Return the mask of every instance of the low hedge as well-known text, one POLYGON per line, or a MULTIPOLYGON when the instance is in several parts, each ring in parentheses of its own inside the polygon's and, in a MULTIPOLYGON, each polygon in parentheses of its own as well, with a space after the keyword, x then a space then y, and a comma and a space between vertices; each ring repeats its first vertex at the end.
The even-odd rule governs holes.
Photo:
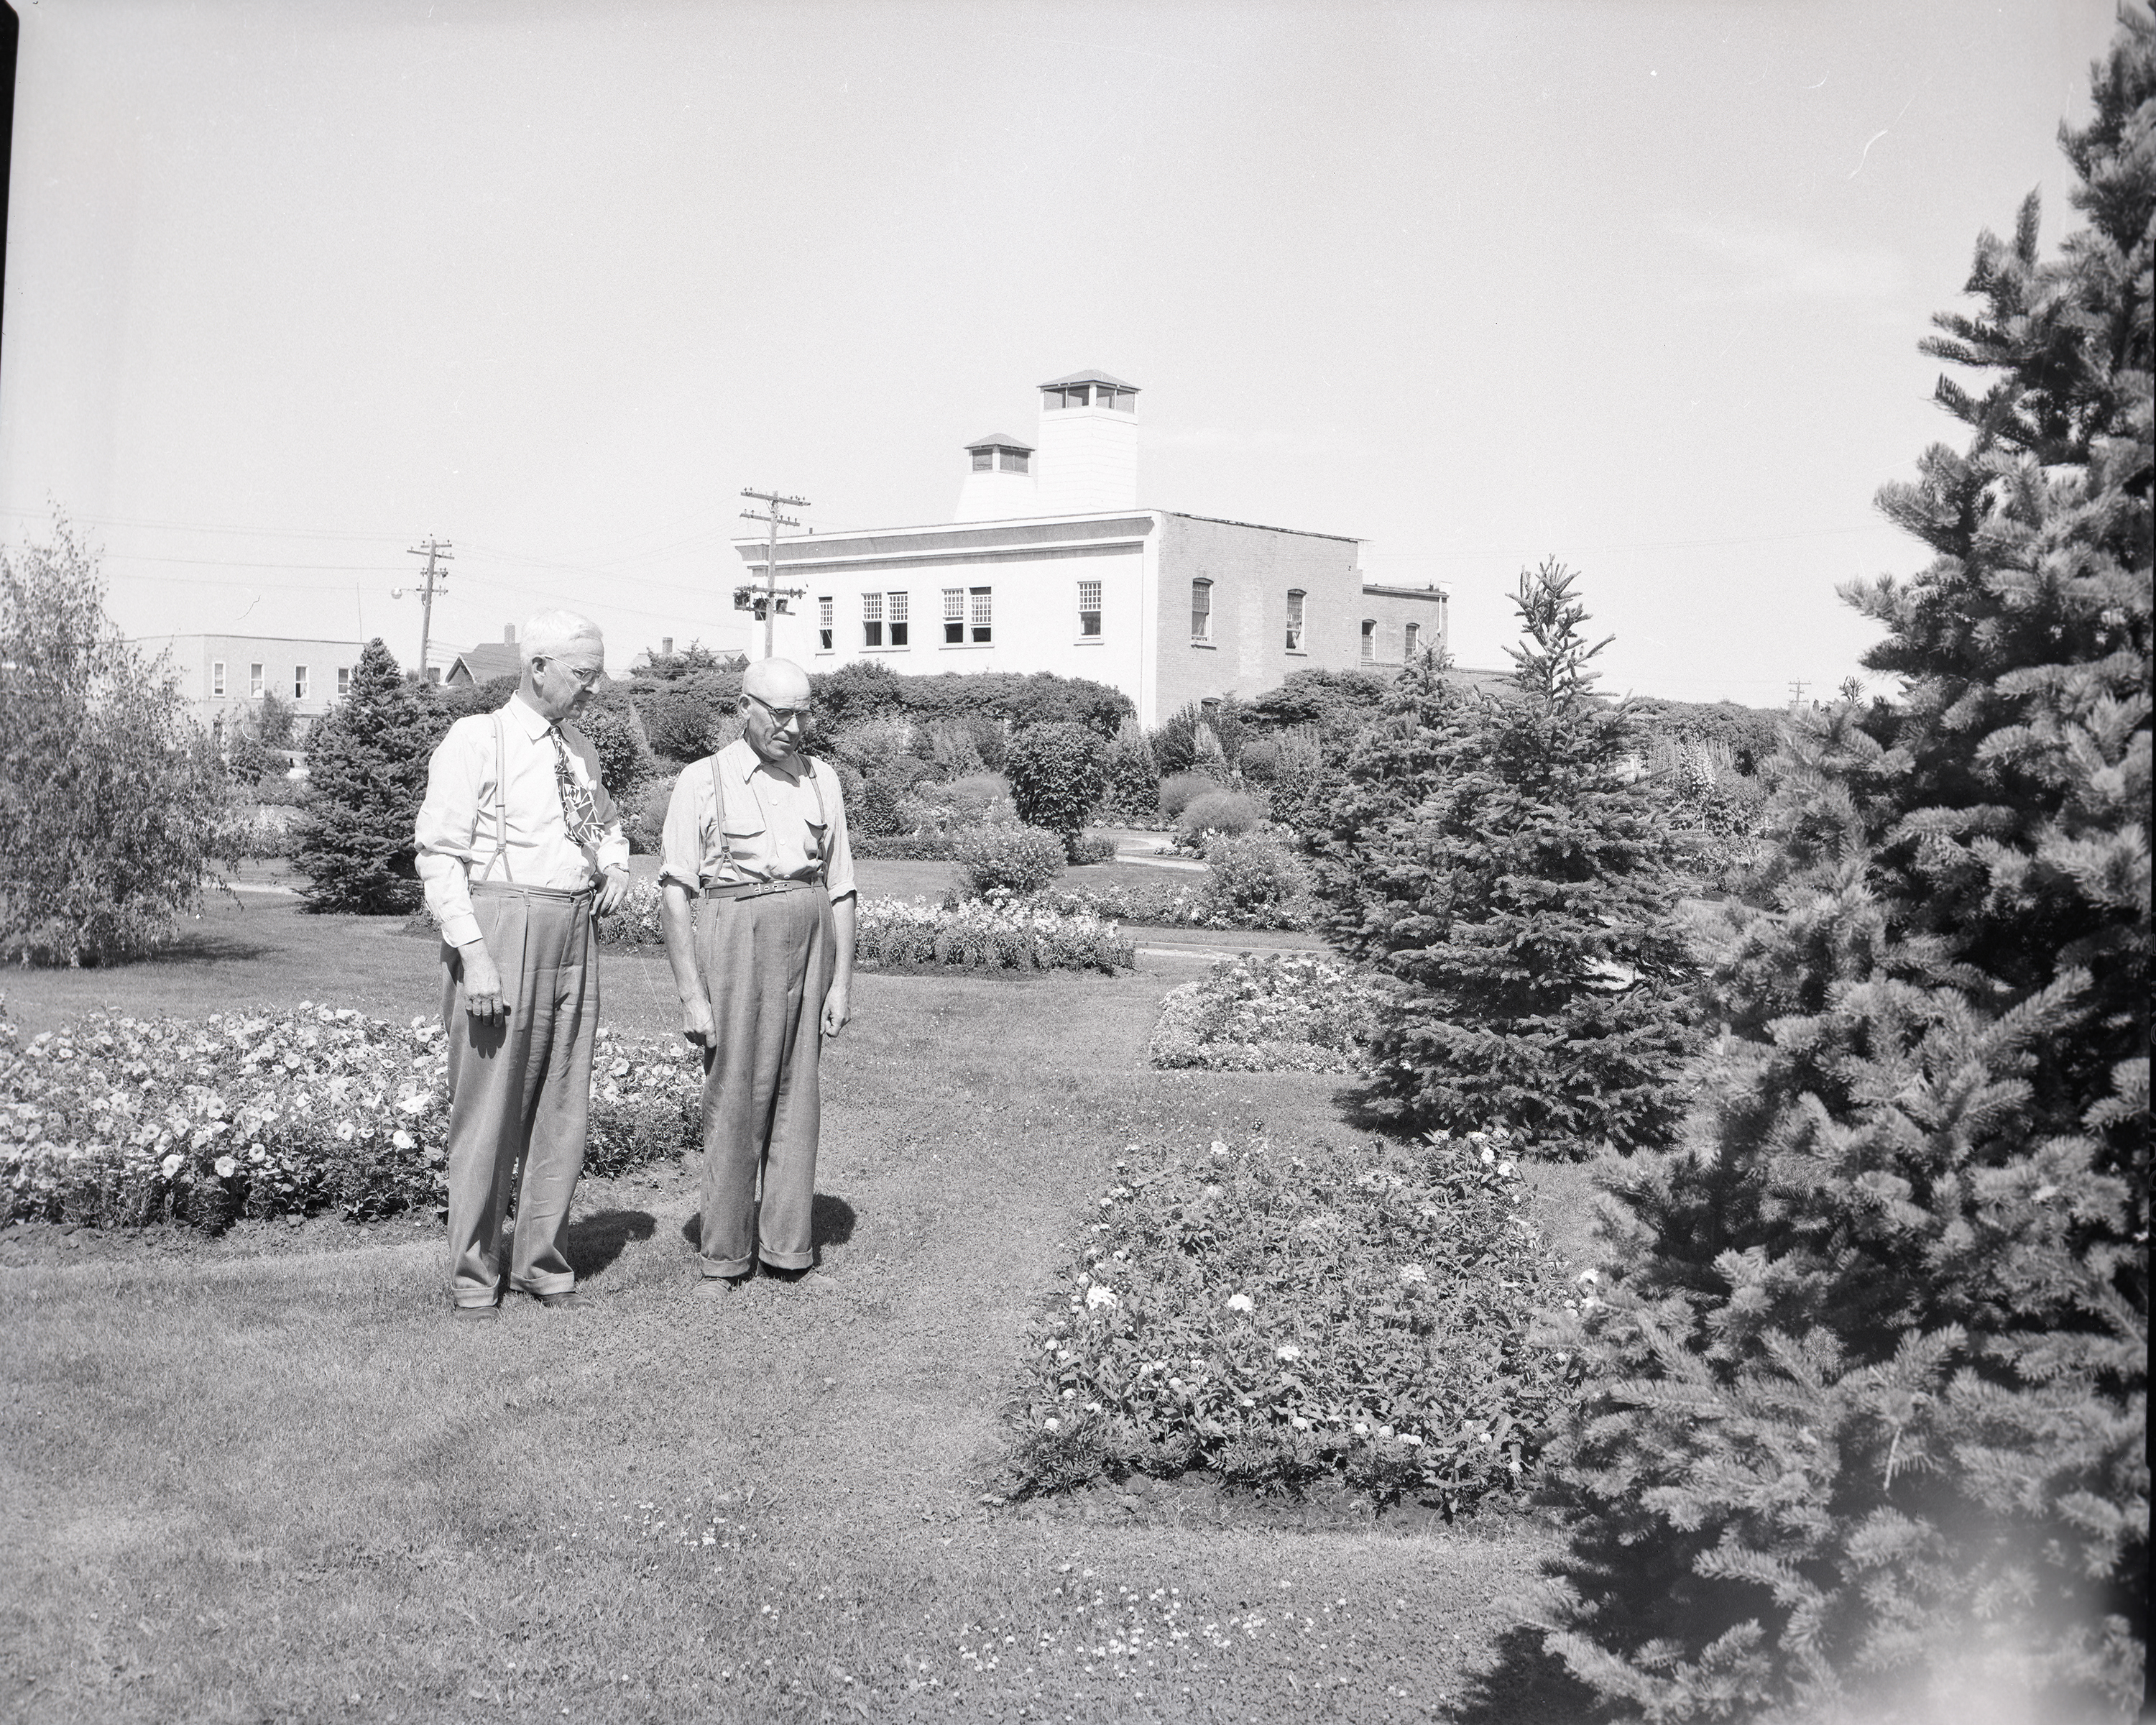
POLYGON ((1310 953, 1244 954, 1217 961, 1207 978, 1175 988, 1165 997, 1147 1053, 1155 1067, 1252 1071, 1288 1070, 1349 1073, 1367 1070, 1367 1040, 1385 997, 1378 987, 1331 959, 1310 953))
POLYGON ((1001 970, 1066 969, 1107 973, 1135 968, 1135 947, 1115 924, 1089 914, 1060 914, 1021 899, 966 900, 942 905, 886 897, 865 900, 860 906, 856 956, 861 968, 932 966, 1001 970))

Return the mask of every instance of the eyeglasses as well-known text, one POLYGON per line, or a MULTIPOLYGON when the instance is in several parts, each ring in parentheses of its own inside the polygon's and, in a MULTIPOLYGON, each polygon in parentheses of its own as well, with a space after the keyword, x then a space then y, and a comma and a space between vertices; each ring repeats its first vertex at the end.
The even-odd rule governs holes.
POLYGON ((558 660, 550 660, 540 655, 532 661, 533 665, 551 664, 567 672, 585 688, 593 687, 604 675, 603 666, 578 667, 566 665, 558 660))
POLYGON ((813 710, 810 706, 792 707, 777 707, 754 694, 748 694, 748 698, 764 708, 776 725, 783 727, 798 720, 804 726, 813 718, 813 710))

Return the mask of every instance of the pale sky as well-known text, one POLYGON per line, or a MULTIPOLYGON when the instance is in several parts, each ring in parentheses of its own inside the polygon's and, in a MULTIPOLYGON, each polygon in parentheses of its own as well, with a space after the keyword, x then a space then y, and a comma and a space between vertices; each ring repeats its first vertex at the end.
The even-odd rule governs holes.
POLYGON ((2113 32, 2112 0, 1532 3, 1088 4, 467 0, 16 0, 23 18, 0 384, 0 537, 38 537, 56 501, 103 547, 112 609, 126 630, 383 637, 408 665, 419 639, 410 546, 433 534, 456 547, 434 639, 462 648, 542 607, 567 603, 602 624, 615 670, 664 635, 731 647, 742 486, 802 494, 824 529, 947 520, 972 436, 1034 429, 1039 382, 1094 367, 1139 384, 1143 504, 1363 538, 1370 579, 1449 588, 1460 661, 1499 664, 1518 567, 1553 553, 1580 571, 1614 690, 1768 706, 1848 675, 1871 631, 1834 593, 1851 576, 1919 568, 1925 554, 1877 517, 1872 493, 1959 429, 1928 401, 1938 366, 1916 351, 1933 312, 1957 307, 1975 239, 2041 187, 2047 247, 2073 222, 2056 127, 2087 112, 2087 69, 2113 32))

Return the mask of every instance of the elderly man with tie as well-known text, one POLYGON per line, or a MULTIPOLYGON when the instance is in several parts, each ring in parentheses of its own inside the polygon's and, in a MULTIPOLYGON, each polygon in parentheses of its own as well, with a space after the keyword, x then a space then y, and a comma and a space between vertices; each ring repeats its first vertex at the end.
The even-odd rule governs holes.
POLYGON ((681 773, 670 802, 663 835, 661 928, 684 1011, 685 1035, 704 1050, 706 1068, 700 1295, 721 1296, 741 1286, 760 1260, 783 1276, 800 1273, 814 1264, 812 1211, 820 1111, 820 1040, 838 1035, 849 1018, 857 904, 840 785, 833 769, 802 752, 811 690, 806 673, 791 662, 767 658, 746 670, 739 698, 743 737, 681 773))
POLYGON ((588 619, 560 610, 536 616, 522 625, 520 686, 501 710, 458 720, 435 750, 417 827, 418 865, 429 910, 442 932, 450 1104, 448 1163, 452 1307, 458 1317, 497 1317, 503 1283, 502 1239, 513 1168, 523 1159, 507 1286, 553 1308, 576 1303, 575 1276, 564 1252, 567 1219, 586 1147, 592 1058, 599 1007, 593 916, 619 904, 629 886, 628 847, 591 742, 568 721, 586 705, 603 670, 603 640, 588 619))

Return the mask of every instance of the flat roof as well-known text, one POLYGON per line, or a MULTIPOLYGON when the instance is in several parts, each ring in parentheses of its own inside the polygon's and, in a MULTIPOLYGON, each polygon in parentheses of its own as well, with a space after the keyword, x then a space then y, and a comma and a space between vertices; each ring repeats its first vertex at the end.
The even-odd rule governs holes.
POLYGON ((1424 599, 1443 598, 1445 595, 1445 589, 1432 583, 1420 587, 1409 587, 1391 584, 1364 583, 1363 591, 1383 596, 1424 599))
MULTIPOLYGON (((1319 538, 1348 545, 1363 542, 1357 536, 1315 531, 1139 506, 1132 509, 1088 511, 1062 516, 1025 516, 964 522, 931 522, 890 526, 839 529, 781 536, 778 542, 782 548, 808 542, 878 536, 891 534, 932 534, 988 535, 998 531, 1058 522, 1126 519, 1137 516, 1160 516, 1268 532, 1319 538)), ((764 535, 745 535, 730 541, 736 547, 762 549, 768 543, 764 535)), ((1434 596, 1424 589, 1411 588, 1399 590, 1414 598, 1434 596)))
POLYGON ((1036 386, 1043 390, 1075 385, 1094 383, 1104 384, 1120 390, 1137 391, 1137 387, 1097 369, 1087 369, 1036 386))

